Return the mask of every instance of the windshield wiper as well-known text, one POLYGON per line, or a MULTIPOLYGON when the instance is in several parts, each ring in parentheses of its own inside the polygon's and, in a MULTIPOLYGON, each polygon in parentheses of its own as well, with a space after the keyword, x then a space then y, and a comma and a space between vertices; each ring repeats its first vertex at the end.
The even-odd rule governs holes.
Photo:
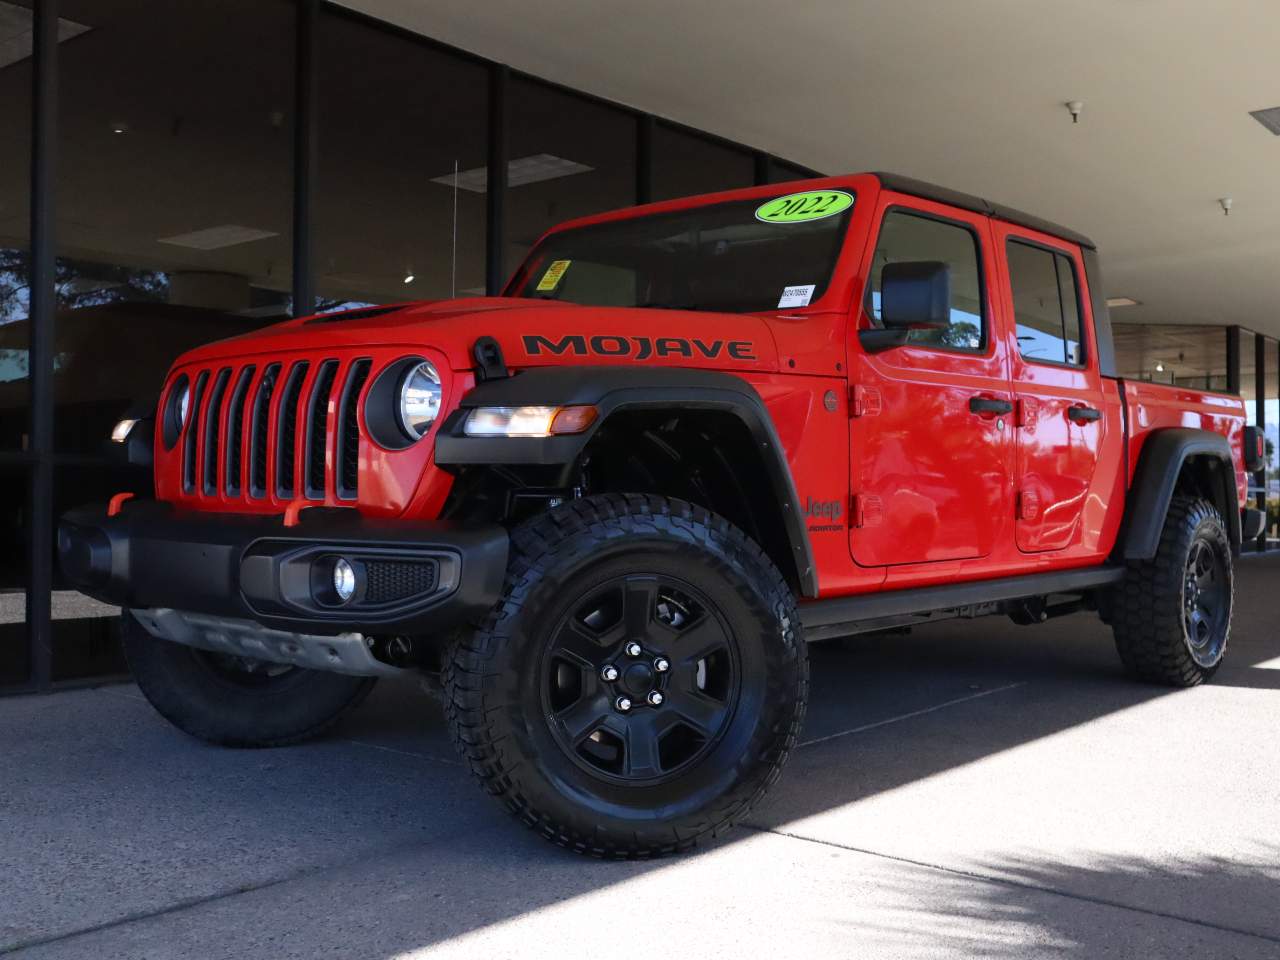
POLYGON ((655 301, 635 304, 636 308, 662 309, 675 310, 698 310, 698 304, 686 304, 688 305, 674 304, 655 301))

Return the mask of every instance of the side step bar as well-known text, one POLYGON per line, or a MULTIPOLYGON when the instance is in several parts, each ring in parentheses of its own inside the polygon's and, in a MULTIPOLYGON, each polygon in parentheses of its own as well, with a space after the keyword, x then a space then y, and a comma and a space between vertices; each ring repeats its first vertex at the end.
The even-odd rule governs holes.
MULTIPOLYGON (((1112 585, 1124 578, 1124 567, 1102 566, 972 582, 878 592, 809 602, 801 605, 801 617, 808 640, 819 640, 859 633, 871 629, 909 624, 913 618, 922 623, 941 611, 956 611, 953 615, 964 616, 964 609, 1054 594, 1074 594, 1112 585)), ((993 611, 975 611, 972 615, 993 611)))

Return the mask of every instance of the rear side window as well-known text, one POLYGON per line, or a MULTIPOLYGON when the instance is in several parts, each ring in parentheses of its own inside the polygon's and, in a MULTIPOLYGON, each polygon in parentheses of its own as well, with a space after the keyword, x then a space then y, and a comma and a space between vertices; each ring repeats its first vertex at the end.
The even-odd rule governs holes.
POLYGON ((1028 361, 1081 366, 1084 362, 1081 332, 1081 317, 1073 262, 1066 254, 1010 239, 1006 248, 1020 354, 1028 361))
POLYGON ((985 320, 982 305, 982 277, 976 236, 966 226, 900 210, 890 210, 884 217, 873 260, 868 310, 878 325, 881 319, 880 300, 882 272, 886 264, 905 261, 940 261, 949 265, 951 286, 950 325, 942 329, 909 331, 908 343, 975 352, 983 349, 986 342, 985 320))

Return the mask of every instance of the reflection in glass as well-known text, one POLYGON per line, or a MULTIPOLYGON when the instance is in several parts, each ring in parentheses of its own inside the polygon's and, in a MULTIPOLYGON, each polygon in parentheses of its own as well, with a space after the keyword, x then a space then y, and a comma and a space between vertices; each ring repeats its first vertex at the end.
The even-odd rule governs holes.
MULTIPOLYGON (((291 283, 293 69, 291 59, 278 54, 293 47, 294 5, 286 0, 222 0, 218 3, 175 4, 154 0, 62 0, 60 15, 92 26, 60 50, 57 307, 55 334, 55 448, 61 453, 100 458, 110 426, 135 404, 153 399, 172 360, 195 345, 239 334, 287 316, 291 283)), ((95 490, 86 470, 85 499, 101 499, 106 490, 95 490)))
POLYGON ((913 329, 908 332, 908 343, 970 351, 980 350, 985 341, 982 299, 982 284, 977 241, 973 233, 964 227, 894 209, 884 216, 873 259, 869 306, 873 320, 880 321, 880 288, 883 269, 886 264, 907 261, 938 261, 946 264, 950 272, 950 324, 941 330, 913 329))
POLYGON ((504 267, 508 276, 547 229, 568 219, 634 205, 636 197, 636 121, 633 114, 565 92, 529 78, 511 77, 507 91, 509 187, 505 200, 504 267))
POLYGON ((1123 378, 1220 391, 1227 391, 1227 330, 1223 326, 1112 323, 1118 373, 1123 378))
POLYGON ((652 148, 652 168, 653 200, 658 201, 746 187, 754 185, 755 168, 753 154, 658 122, 654 128, 652 148))
POLYGON ((634 306, 743 313, 804 306, 819 299, 826 290, 847 226, 850 212, 797 223, 768 223, 757 218, 755 212, 769 201, 762 199, 712 204, 675 212, 629 218, 557 232, 542 242, 515 279, 514 295, 600 306, 634 306))
POLYGON ((319 86, 319 190, 316 200, 317 311, 482 293, 485 273, 485 217, 487 193, 487 71, 484 66, 332 11, 323 11, 318 30, 318 61, 342 68, 322 71, 319 86))

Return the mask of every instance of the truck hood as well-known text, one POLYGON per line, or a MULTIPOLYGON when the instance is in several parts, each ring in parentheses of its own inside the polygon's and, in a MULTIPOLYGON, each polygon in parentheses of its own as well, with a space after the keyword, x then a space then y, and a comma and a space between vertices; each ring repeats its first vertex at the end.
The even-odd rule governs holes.
POLYGON ((545 365, 624 364, 646 363, 725 370, 777 372, 778 351, 767 322, 755 315, 640 308, 592 307, 523 298, 492 298, 457 299, 372 308, 298 319, 203 346, 184 355, 178 363, 199 363, 252 355, 286 355, 302 351, 383 346, 432 347, 445 355, 454 371, 474 368, 472 348, 477 339, 486 335, 498 341, 509 367, 520 368, 545 365))

